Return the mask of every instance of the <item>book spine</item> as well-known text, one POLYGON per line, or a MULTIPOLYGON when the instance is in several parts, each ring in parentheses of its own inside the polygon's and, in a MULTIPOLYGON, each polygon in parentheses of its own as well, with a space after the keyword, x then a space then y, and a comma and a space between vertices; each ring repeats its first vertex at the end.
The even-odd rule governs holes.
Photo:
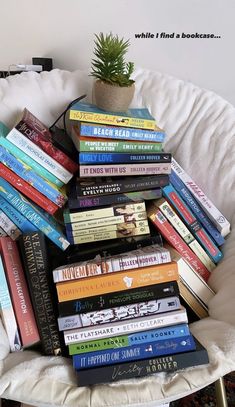
POLYGON ((169 297, 167 298, 159 299, 141 303, 131 304, 119 307, 103 310, 99 310, 92 312, 88 313, 84 313, 63 317, 58 317, 58 325, 60 331, 103 324, 108 323, 146 316, 176 310, 180 308, 180 301, 178 297, 169 297))
POLYGON ((145 201, 131 204, 122 204, 114 206, 114 207, 82 211, 78 212, 74 212, 64 211, 64 219, 65 223, 86 221, 89 220, 104 218, 121 215, 130 215, 132 214, 146 211, 145 201))
POLYGON ((151 200, 158 199, 162 197, 162 192, 161 188, 156 188, 158 189, 135 192, 132 192, 120 194, 108 195, 92 197, 75 197, 69 196, 68 201, 68 205, 69 209, 79 209, 97 207, 107 205, 113 205, 121 203, 128 203, 137 202, 141 200, 151 200))
POLYGON ((96 327, 96 326, 65 331, 64 334, 65 344, 68 345, 69 344, 83 342, 87 340, 107 338, 118 335, 122 335, 128 333, 132 333, 173 325, 180 323, 188 323, 186 310, 181 308, 181 310, 173 311, 169 313, 158 314, 157 316, 150 316, 142 318, 138 318, 131 320, 120 322, 115 322, 111 324, 104 324, 101 326, 96 327))
POLYGON ((19 351, 22 347, 18 329, 14 311, 8 286, 2 261, 1 256, 0 257, 0 312, 1 318, 7 334, 11 352, 19 351))
POLYGON ((187 245, 184 241, 170 224, 160 210, 153 206, 149 208, 148 213, 150 219, 164 237, 182 256, 192 267, 200 275, 207 281, 210 275, 210 273, 203 264, 187 245))
POLYGON ((88 165, 79 167, 79 171, 80 177, 90 177, 121 176, 147 175, 170 174, 171 170, 171 163, 151 163, 144 164, 126 164, 120 165, 122 164, 110 165, 88 165))
POLYGON ((117 141, 113 140, 107 141, 103 139, 96 140, 95 138, 84 137, 80 137, 78 141, 79 149, 80 152, 99 152, 122 153, 157 153, 161 152, 163 147, 163 143, 147 143, 133 142, 135 141, 130 142, 126 141, 127 142, 117 141))
POLYGON ((52 215, 53 214, 58 210, 58 206, 51 202, 47 197, 43 195, 20 177, 18 176, 12 171, 0 162, 0 175, 13 186, 22 193, 46 211, 52 215))
POLYGON ((199 241, 203 247, 215 263, 218 263, 223 257, 222 253, 215 244, 205 230, 197 220, 194 215, 184 201, 180 197, 176 190, 170 185, 163 188, 163 195, 171 202, 173 206, 178 212, 183 219, 185 223, 189 228, 192 233, 199 241))
POLYGON ((103 294, 127 290, 132 288, 136 288, 176 280, 178 279, 178 273, 177 266, 173 261, 172 263, 160 264, 157 266, 150 266, 127 271, 121 271, 117 273, 106 274, 101 276, 96 277, 96 276, 82 280, 76 280, 67 282, 59 283, 56 285, 59 302, 74 300, 88 296, 102 295, 103 294))
POLYGON ((69 301, 58 303, 59 315, 62 316, 66 316, 110 308, 121 306, 138 302, 148 301, 153 300, 157 298, 164 298, 170 296, 178 296, 179 292, 178 285, 176 281, 169 281, 171 282, 161 283, 146 287, 140 287, 136 289, 131 289, 127 291, 123 291, 115 293, 109 293, 107 294, 77 299, 73 301, 69 301))
POLYGON ((173 170, 170 175, 170 181, 173 186, 181 196, 186 203, 194 213, 197 218, 205 228, 214 240, 217 245, 220 246, 224 244, 225 243, 225 239, 224 238, 215 227, 209 219, 205 212, 202 209, 183 182, 181 180, 174 170, 173 170))
POLYGON ((82 182, 76 182, 76 196, 79 197, 86 196, 84 197, 91 196, 104 195, 130 192, 139 191, 158 188, 163 187, 169 184, 169 175, 160 175, 150 176, 148 177, 124 178, 121 180, 116 180, 118 181, 98 183, 95 179, 92 185, 90 180, 87 186, 82 182))
POLYGON ((2 238, 0 241, 0 245, 5 267, 5 271, 8 281, 11 293, 11 296, 13 304, 23 346, 28 346, 39 341, 40 340, 32 306, 29 294, 25 277, 16 243, 9 238, 2 238))
POLYGON ((163 203, 156 203, 161 211, 183 239, 197 256, 205 266, 210 272, 216 267, 208 255, 202 247, 194 237, 167 201, 163 199, 163 203))
POLYGON ((79 163, 83 165, 86 164, 90 164, 94 165, 96 164, 100 164, 125 163, 129 164, 130 163, 171 163, 171 154, 164 153, 152 154, 134 154, 124 153, 126 154, 120 153, 79 153, 79 163))
POLYGON ((64 183, 67 184, 73 175, 69 172, 56 161, 43 151, 36 145, 28 139, 20 132, 14 128, 7 134, 7 139, 10 141, 21 150, 32 157, 36 161, 64 183))
POLYGON ((60 150, 54 146, 52 142, 52 138, 50 139, 40 132, 35 128, 25 121, 21 120, 16 126, 16 129, 22 133, 26 137, 35 144, 42 150, 60 164, 71 173, 75 173, 78 169, 78 165, 74 162, 65 154, 60 150))
POLYGON ((44 195, 58 206, 61 207, 65 204, 66 198, 60 191, 52 186, 36 173, 32 169, 19 159, 16 158, 11 154, 3 147, 0 147, 0 159, 2 163, 29 184, 37 190, 43 195, 44 195))
POLYGON ((53 184, 58 187, 62 187, 63 186, 63 182, 61 181, 34 160, 28 155, 18 148, 6 138, 0 137, 0 145, 4 147, 6 149, 14 156, 19 159, 21 159, 24 164, 29 166, 33 171, 46 180, 51 182, 53 184))
POLYGON ((146 344, 155 341, 159 341, 163 339, 170 339, 190 335, 188 324, 181 324, 173 326, 164 328, 160 328, 152 330, 140 332, 139 334, 133 334, 118 336, 110 338, 79 343, 80 344, 73 344, 69 345, 69 354, 73 355, 110 349, 122 348, 134 345, 146 344))
POLYGON ((21 231, 18 228, 5 213, 1 210, 0 211, 0 227, 11 239, 15 240, 21 235, 21 231))
MULTIPOLYGON (((156 124, 155 119, 148 119, 133 117, 129 117, 118 115, 113 114, 101 113, 96 112, 94 113, 87 111, 81 111, 71 108, 69 118, 72 120, 76 120, 80 122, 86 122, 100 124, 119 126, 124 127, 137 128, 149 130, 155 130, 156 124)), ((80 133, 84 136, 86 134, 80 133)))
POLYGON ((130 127, 123 126, 123 123, 120 124, 121 128, 113 126, 105 126, 96 124, 92 124, 80 123, 80 135, 88 137, 102 137, 106 139, 117 139, 124 140, 128 142, 132 140, 135 141, 158 142, 162 143, 165 139, 165 133, 162 131, 156 131, 155 132, 153 128, 152 131, 146 130, 142 128, 138 129, 130 126, 130 127))
POLYGON ((21 231, 23 233, 24 233, 36 231, 39 230, 30 222, 19 212, 12 206, 2 197, 0 195, 0 208, 11 220, 21 231))
POLYGON ((172 168, 182 181, 206 213, 212 222, 224 238, 230 231, 230 224, 223 214, 219 211, 206 195, 200 188, 193 180, 180 166, 173 158, 172 161, 172 168))
POLYGON ((39 209, 28 201, 16 190, 7 182, 2 178, 0 178, 0 195, 25 217, 35 226, 40 230, 59 247, 64 250, 69 246, 69 242, 67 241, 65 237, 55 226, 54 222, 50 218, 45 216, 39 209))
POLYGON ((194 341, 192 335, 190 335, 180 338, 164 339, 160 341, 152 342, 146 345, 144 344, 136 346, 129 347, 125 347, 120 349, 99 351, 97 352, 90 352, 86 354, 73 356, 73 367, 77 370, 107 365, 112 365, 124 362, 129 362, 134 360, 147 359, 152 357, 163 356, 168 355, 172 353, 172 348, 174 349, 174 353, 186 352, 188 351, 195 350, 196 346, 194 341))
MULTIPOLYGON (((83 230, 82 234, 84 237, 90 235, 99 235, 105 233, 114 232, 114 231, 125 234, 131 233, 131 231, 135 231, 135 229, 138 229, 142 227, 148 228, 148 221, 146 220, 142 220, 140 221, 130 222, 126 222, 116 225, 117 224, 107 225, 101 227, 85 229, 83 230)), ((72 237, 78 237, 81 235, 81 231, 71 231, 67 230, 66 235, 72 237)))
POLYGON ((141 249, 110 257, 103 258, 99 257, 89 261, 85 261, 78 263, 66 265, 53 270, 53 278, 55 283, 60 282, 80 279, 81 278, 89 277, 97 275, 110 273, 119 271, 130 270, 135 268, 151 266, 170 262, 171 258, 169 250, 156 245, 147 247, 150 250, 141 249))
POLYGON ((106 366, 89 369, 80 370, 77 375, 78 380, 77 384, 79 387, 84 386, 101 383, 108 383, 137 377, 142 377, 162 372, 173 372, 194 366, 201 366, 209 363, 208 355, 206 349, 198 349, 200 350, 186 352, 175 354, 171 354, 166 357, 159 357, 141 360, 137 360, 134 362, 124 362, 124 363, 106 366))
POLYGON ((49 273, 48 256, 46 251, 46 247, 44 235, 41 233, 32 233, 23 235, 20 241, 23 261, 31 295, 32 302, 39 332, 45 354, 50 355, 58 355, 61 351, 61 347, 59 335, 56 318, 53 306, 53 302, 48 275, 49 273))

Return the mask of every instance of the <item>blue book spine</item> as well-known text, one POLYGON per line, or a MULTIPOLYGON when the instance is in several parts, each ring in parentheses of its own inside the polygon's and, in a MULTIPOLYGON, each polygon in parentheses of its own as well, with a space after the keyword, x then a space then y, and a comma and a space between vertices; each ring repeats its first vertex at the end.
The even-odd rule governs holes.
POLYGON ((139 332, 137 333, 128 335, 128 346, 143 344, 160 340, 165 339, 171 339, 190 335, 188 324, 178 324, 180 325, 175 325, 164 328, 160 328, 152 330, 139 332))
POLYGON ((223 237, 211 222, 203 210, 189 191, 188 189, 183 182, 178 176, 172 168, 172 172, 170 176, 170 182, 177 191, 188 205, 194 213, 197 218, 205 228, 214 240, 219 247, 225 243, 225 239, 223 237))
POLYGON ((0 197, 0 208, 23 233, 34 232, 38 230, 34 225, 30 222, 18 211, 11 205, 1 196, 0 197))
POLYGON ((189 208, 187 204, 183 201, 178 193, 172 186, 173 185, 168 185, 163 188, 163 196, 167 198, 172 204, 175 209, 179 214, 182 218, 189 229, 195 237, 201 244, 213 261, 217 263, 223 258, 223 254, 218 248, 205 230, 192 212, 189 208))
POLYGON ((160 153, 158 154, 140 154, 118 153, 79 153, 79 164, 94 164, 125 163, 131 163, 146 162, 155 163, 153 162, 162 163, 167 162, 167 163, 171 162, 171 154, 160 153))
POLYGON ((190 335, 178 338, 166 339, 136 346, 126 347, 101 351, 91 352, 85 354, 77 355, 73 356, 73 365, 76 370, 80 370, 100 366, 114 364, 131 361, 135 360, 146 359, 158 356, 162 356, 195 350, 196 346, 193 338, 191 334, 190 335))
POLYGON ((61 208, 65 202, 65 198, 59 191, 54 188, 38 175, 29 167, 22 162, 7 151, 4 147, 0 146, 0 162, 1 162, 28 183, 61 208))
POLYGON ((7 139, 3 137, 0 137, 0 145, 4 147, 13 155, 17 158, 20 158, 24 163, 30 167, 39 175, 43 178, 51 182, 58 187, 62 187, 64 185, 62 181, 61 181, 43 167, 29 156, 17 147, 7 139))
POLYGON ((111 126, 107 127, 103 125, 92 125, 81 123, 80 132, 81 136, 92 137, 101 137, 108 139, 117 139, 131 141, 129 140, 152 142, 158 142, 162 143, 165 139, 165 133, 160 131, 144 130, 144 129, 115 127, 111 126))
POLYGON ((70 245, 66 238, 59 229, 55 226, 55 222, 53 218, 45 215, 40 209, 31 203, 22 195, 17 191, 7 182, 4 179, 0 178, 0 195, 5 199, 16 209, 40 230, 59 247, 64 251, 70 245))

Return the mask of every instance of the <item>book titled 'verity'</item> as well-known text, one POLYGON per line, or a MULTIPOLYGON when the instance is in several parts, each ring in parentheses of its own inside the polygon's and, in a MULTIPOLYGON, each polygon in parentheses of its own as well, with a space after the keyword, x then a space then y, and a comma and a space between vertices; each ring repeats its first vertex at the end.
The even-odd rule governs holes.
POLYGON ((21 252, 27 278, 36 320, 42 344, 45 354, 50 355, 57 355, 61 353, 61 346, 52 294, 50 284, 50 272, 49 259, 46 246, 45 236, 39 232, 23 234, 20 241, 21 252))

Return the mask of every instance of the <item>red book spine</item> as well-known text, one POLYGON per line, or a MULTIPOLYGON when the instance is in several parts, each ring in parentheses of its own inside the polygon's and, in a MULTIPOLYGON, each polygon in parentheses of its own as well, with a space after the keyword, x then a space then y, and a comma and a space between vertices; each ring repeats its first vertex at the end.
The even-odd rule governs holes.
POLYGON ((159 230, 163 236, 181 255, 191 266, 206 282, 210 276, 210 273, 201 261, 187 245, 184 241, 176 231, 171 225, 165 217, 160 210, 155 207, 150 209, 148 215, 150 219, 153 223, 159 230))
POLYGON ((33 187, 21 178, 19 177, 12 171, 1 163, 0 164, 0 176, 1 176, 7 181, 15 188, 21 192, 38 205, 50 214, 52 215, 58 210, 58 206, 51 201, 45 196, 43 195, 33 187))
POLYGON ((1 254, 3 258, 5 271, 11 293, 11 297, 16 318, 20 333, 23 346, 28 346, 40 341, 39 335, 29 294, 26 281, 19 254, 16 242, 14 242, 10 237, 2 237, 0 240, 0 246, 1 254))
POLYGON ((33 126, 26 122, 27 121, 22 120, 16 125, 16 129, 19 131, 51 157, 59 163, 70 172, 73 174, 78 170, 78 164, 72 160, 63 152, 57 148, 53 144, 52 139, 50 139, 44 134, 38 131, 33 126))

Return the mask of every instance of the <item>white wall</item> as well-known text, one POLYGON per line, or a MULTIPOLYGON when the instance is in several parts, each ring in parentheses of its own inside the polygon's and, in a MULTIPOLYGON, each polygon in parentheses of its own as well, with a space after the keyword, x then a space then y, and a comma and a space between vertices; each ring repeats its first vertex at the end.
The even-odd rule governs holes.
POLYGON ((235 26, 234 22, 235 12, 235 0, 20 0, 14 0, 6 1, 0 0, 0 17, 0 69, 6 68, 13 63, 31 63, 31 56, 53 57, 55 67, 73 70, 77 68, 89 69, 93 44, 94 33, 111 31, 131 40, 131 46, 128 58, 140 66, 161 71, 194 83, 202 87, 213 90, 231 102, 235 105, 235 68, 234 45, 235 26), (154 38, 144 39, 135 39, 135 34, 141 32, 194 33, 213 33, 222 37, 218 39, 158 39, 154 38))

